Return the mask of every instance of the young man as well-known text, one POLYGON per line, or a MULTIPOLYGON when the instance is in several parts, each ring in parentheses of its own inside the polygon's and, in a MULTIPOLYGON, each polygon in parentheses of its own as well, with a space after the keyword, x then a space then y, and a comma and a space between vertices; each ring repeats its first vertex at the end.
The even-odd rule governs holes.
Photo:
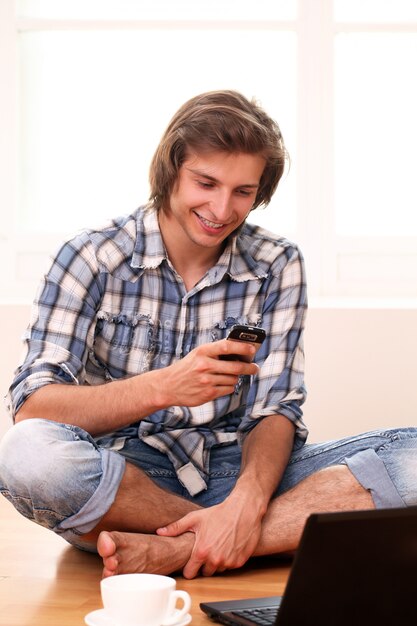
POLYGON ((0 488, 22 514, 51 529, 79 548, 98 550, 104 561, 103 575, 136 571, 167 573, 183 569, 184 576, 208 575, 244 564, 249 557, 296 549, 306 517, 312 512, 417 504, 417 429, 385 431, 320 445, 304 445, 307 433, 300 408, 304 399, 302 337, 306 307, 306 291, 302 258, 295 244, 245 222, 251 210, 269 202, 283 172, 286 154, 279 128, 258 105, 233 91, 204 93, 183 105, 168 126, 150 166, 151 198, 148 205, 100 230, 84 233, 62 246, 40 288, 26 336, 27 353, 9 391, 10 408, 16 422, 3 439, 0 451, 0 488), (264 327, 268 336, 255 357, 252 345, 225 339, 235 323, 264 327))

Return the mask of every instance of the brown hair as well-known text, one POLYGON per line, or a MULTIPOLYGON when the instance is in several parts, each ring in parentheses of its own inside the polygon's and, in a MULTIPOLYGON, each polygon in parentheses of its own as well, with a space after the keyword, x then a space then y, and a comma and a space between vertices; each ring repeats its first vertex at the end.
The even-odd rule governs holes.
POLYGON ((179 169, 185 160, 190 149, 197 152, 214 150, 235 153, 258 154, 265 158, 266 164, 260 182, 253 208, 269 203, 283 173, 287 157, 287 153, 279 127, 255 101, 249 101, 241 94, 235 91, 226 90, 207 92, 190 99, 177 111, 167 128, 152 159, 149 176, 151 190, 150 199, 158 210, 168 200, 178 176, 179 169))

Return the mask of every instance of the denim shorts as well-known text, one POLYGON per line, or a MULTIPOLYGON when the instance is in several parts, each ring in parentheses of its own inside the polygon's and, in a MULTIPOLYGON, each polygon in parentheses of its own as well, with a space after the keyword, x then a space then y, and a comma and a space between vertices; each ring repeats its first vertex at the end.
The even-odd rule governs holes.
MULTIPOLYGON (((116 451, 100 448, 92 437, 80 428, 40 419, 29 419, 14 426, 7 432, 0 443, 0 491, 21 514, 61 535, 72 544, 85 547, 80 536, 92 530, 111 506, 115 498, 127 461, 140 468, 163 489, 188 499, 204 507, 213 505, 224 500, 233 488, 240 470, 241 454, 238 444, 216 447, 211 450, 209 481, 207 490, 192 498, 179 481, 168 458, 163 454, 136 438, 127 439, 122 449, 116 451)), ((417 428, 403 428, 370 432, 319 444, 308 444, 293 452, 275 497, 285 492, 316 471, 334 465, 346 464, 360 484, 371 493, 375 506, 379 508, 402 507, 417 504, 417 428)), ((258 467, 262 470, 261 459, 258 467)))

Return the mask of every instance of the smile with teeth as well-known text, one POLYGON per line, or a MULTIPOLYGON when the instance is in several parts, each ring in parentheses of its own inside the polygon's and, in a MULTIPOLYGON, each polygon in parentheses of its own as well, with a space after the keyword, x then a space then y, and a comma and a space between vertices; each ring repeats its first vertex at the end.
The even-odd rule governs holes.
POLYGON ((197 213, 197 215, 202 222, 210 228, 219 229, 223 227, 224 225, 225 224, 221 224, 215 223, 205 218, 197 213))

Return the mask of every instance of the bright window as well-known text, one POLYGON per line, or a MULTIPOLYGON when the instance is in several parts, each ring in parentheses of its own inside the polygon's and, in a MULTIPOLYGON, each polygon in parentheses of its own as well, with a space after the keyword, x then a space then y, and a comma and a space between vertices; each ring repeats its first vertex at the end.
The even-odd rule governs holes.
POLYGON ((417 22, 417 3, 413 0, 334 0, 334 12, 336 21, 382 23, 417 22))
POLYGON ((194 20, 246 20, 250 21, 262 19, 267 20, 290 20, 295 19, 297 12, 297 0, 280 0, 276 2, 269 0, 258 0, 256 4, 251 0, 211 0, 207 2, 190 0, 40 0, 17 0, 17 12, 20 17, 29 17, 54 19, 109 20, 194 20))
POLYGON ((76 229, 98 225, 110 218, 130 211, 148 199, 147 175, 150 158, 173 112, 189 97, 210 89, 231 88, 257 98, 280 125, 291 156, 291 165, 267 210, 254 212, 250 219, 299 242, 306 257, 311 297, 417 298, 417 193, 415 170, 417 90, 414 71, 417 66, 417 1, 411 0, 259 0, 255 3, 248 0, 59 0, 0 0, 0 262, 7 270, 1 277, 2 298, 30 300, 47 258, 59 241, 76 229))
MULTIPOLYGON (((256 96, 279 122, 290 148, 295 145, 296 105, 296 41, 294 33, 267 31, 199 29, 187 30, 179 28, 166 30, 154 28, 138 30, 26 32, 20 35, 21 96, 20 224, 29 230, 56 232, 90 226, 134 209, 148 200, 148 169, 151 158, 159 140, 172 115, 185 100, 203 91, 220 88, 238 89, 249 97, 256 96), (270 81, 270 76, 280 73, 279 85, 270 81)), ((283 182, 289 188, 279 203, 286 199, 285 208, 281 213, 281 229, 295 231, 295 208, 294 187, 283 182)))
POLYGON ((415 183, 417 134, 416 112, 417 108, 417 82, 415 78, 417 55, 417 33, 360 33, 338 34, 336 39, 335 58, 335 188, 336 230, 339 235, 384 237, 417 235, 417 187, 415 183))

